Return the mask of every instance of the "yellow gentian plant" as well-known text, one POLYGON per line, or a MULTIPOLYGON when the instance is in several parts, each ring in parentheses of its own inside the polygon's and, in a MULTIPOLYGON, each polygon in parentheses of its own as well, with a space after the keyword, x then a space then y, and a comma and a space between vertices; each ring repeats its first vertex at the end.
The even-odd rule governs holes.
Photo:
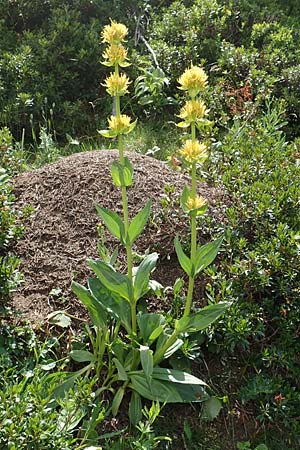
MULTIPOLYGON (((191 186, 184 188, 181 199, 181 204, 184 210, 190 216, 191 232, 191 248, 189 262, 189 269, 183 261, 183 251, 180 243, 178 239, 175 240, 175 247, 180 263, 189 276, 189 283, 184 313, 184 317, 190 314, 193 296, 194 285, 195 279, 200 270, 204 269, 196 258, 203 252, 203 247, 197 247, 197 216, 203 215, 207 210, 208 205, 206 200, 197 194, 197 165, 204 162, 208 158, 207 146, 196 138, 196 131, 200 132, 213 124, 205 117, 209 112, 204 102, 199 98, 199 94, 206 88, 208 78, 204 71, 201 67, 192 65, 178 78, 179 89, 185 91, 190 97, 183 106, 178 117, 184 120, 176 125, 182 128, 190 128, 190 132, 191 138, 187 140, 179 153, 187 165, 191 175, 191 186)), ((219 239, 214 243, 209 243, 204 249, 208 254, 211 253, 214 260, 223 239, 219 239)))
POLYGON ((105 66, 114 68, 103 84, 110 96, 115 97, 116 113, 108 118, 108 129, 99 131, 105 138, 118 139, 119 158, 111 164, 111 174, 114 185, 121 190, 123 209, 123 217, 112 211, 97 205, 97 211, 106 227, 121 243, 126 249, 127 263, 127 275, 116 271, 114 265, 116 254, 110 255, 103 251, 101 260, 87 260, 97 277, 89 279, 88 289, 73 281, 72 289, 89 311, 97 337, 89 330, 93 351, 75 350, 71 352, 72 358, 80 362, 88 362, 87 366, 73 375, 72 380, 85 373, 95 373, 97 382, 97 395, 106 390, 114 393, 111 409, 113 415, 117 414, 126 390, 131 389, 131 399, 129 409, 130 423, 137 424, 141 417, 141 397, 157 402, 180 402, 203 401, 209 398, 204 381, 188 373, 160 366, 162 360, 167 359, 183 345, 182 337, 206 328, 222 314, 229 305, 225 302, 214 305, 209 305, 198 312, 190 314, 194 279, 199 272, 213 261, 220 244, 220 240, 198 248, 196 241, 196 216, 207 209, 206 201, 197 195, 196 182, 196 165, 207 158, 207 146, 196 139, 196 129, 207 122, 206 116, 208 112, 204 103, 197 96, 207 83, 207 77, 202 68, 192 66, 179 79, 180 89, 189 92, 190 98, 181 110, 179 115, 182 120, 180 126, 191 129, 191 138, 187 140, 180 151, 180 155, 191 169, 192 177, 192 188, 185 187, 182 197, 182 205, 191 218, 191 257, 186 256, 177 237, 175 241, 175 247, 180 263, 189 276, 189 285, 184 315, 173 324, 162 314, 142 311, 137 312, 137 303, 150 289, 150 276, 155 266, 158 257, 157 253, 148 254, 138 267, 133 267, 132 247, 135 240, 143 231, 150 214, 150 201, 130 220, 128 209, 127 188, 133 184, 133 168, 128 158, 124 153, 124 140, 126 135, 132 131, 136 123, 129 116, 121 113, 121 97, 128 93, 130 82, 126 74, 120 72, 120 68, 128 67, 127 50, 123 45, 128 31, 125 25, 112 21, 102 31, 102 42, 109 44, 103 54, 105 66))

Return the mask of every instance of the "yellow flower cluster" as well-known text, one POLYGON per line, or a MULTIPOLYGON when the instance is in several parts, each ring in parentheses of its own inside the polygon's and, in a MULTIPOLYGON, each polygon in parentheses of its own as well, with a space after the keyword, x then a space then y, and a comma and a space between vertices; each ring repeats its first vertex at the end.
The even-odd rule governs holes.
POLYGON ((208 111, 203 101, 202 101, 198 99, 193 99, 186 102, 186 103, 181 109, 179 116, 182 120, 183 119, 186 124, 189 125, 192 123, 196 123, 198 120, 203 118, 204 116, 208 114, 208 111))
POLYGON ((105 50, 102 56, 106 61, 103 63, 106 65, 123 64, 127 58, 127 49, 121 44, 112 44, 105 50))
POLYGON ((107 43, 111 45, 116 44, 120 44, 125 38, 128 33, 128 28, 124 25, 111 20, 111 24, 105 26, 102 32, 102 42, 107 43))
POLYGON ((180 84, 179 89, 186 91, 188 91, 189 95, 193 98, 197 96, 202 89, 206 86, 207 82, 207 76, 202 68, 195 66, 191 65, 190 69, 186 69, 184 73, 180 77, 178 80, 179 84, 180 84))
POLYGON ((132 124, 131 124, 130 120, 131 120, 129 116, 120 114, 122 115, 118 116, 111 116, 108 120, 108 127, 118 135, 123 134, 127 134, 132 124))
POLYGON ((207 200, 200 196, 195 196, 197 197, 190 197, 187 199, 186 206, 190 211, 197 210, 201 209, 202 208, 207 205, 207 200))
POLYGON ((128 31, 127 27, 124 25, 111 20, 111 24, 104 27, 102 34, 102 41, 108 43, 109 45, 105 50, 102 55, 105 60, 103 64, 107 66, 115 66, 115 71, 108 76, 103 84, 106 88, 106 91, 112 96, 123 96, 128 92, 129 80, 127 76, 123 74, 119 74, 118 66, 125 67, 130 63, 126 62, 127 56, 127 50, 121 43, 127 35, 128 31))
POLYGON ((111 73, 109 77, 106 78, 104 84, 102 85, 106 87, 106 91, 112 96, 121 96, 125 95, 128 91, 128 87, 130 83, 129 78, 124 74, 111 73))
POLYGON ((207 148, 205 144, 201 143, 197 140, 192 140, 190 139, 186 141, 184 146, 180 151, 181 156, 189 163, 200 162, 202 163, 206 159, 208 155, 207 152, 207 148))

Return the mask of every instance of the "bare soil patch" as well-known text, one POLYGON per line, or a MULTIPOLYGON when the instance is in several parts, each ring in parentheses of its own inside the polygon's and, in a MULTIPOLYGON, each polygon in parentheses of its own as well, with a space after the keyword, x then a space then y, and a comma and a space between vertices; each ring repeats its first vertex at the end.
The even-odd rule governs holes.
MULTIPOLYGON (((14 178, 14 185, 17 207, 32 206, 33 211, 26 224, 24 237, 17 243, 15 250, 21 261, 20 270, 24 276, 24 282, 21 289, 13 295, 13 306, 22 313, 23 318, 30 320, 32 324, 42 322, 52 310, 63 309, 77 316, 82 316, 86 313, 78 300, 71 294, 70 286, 72 279, 84 283, 91 274, 86 262, 86 258, 98 258, 97 245, 98 240, 97 225, 100 221, 93 204, 97 203, 106 208, 112 209, 122 214, 120 190, 112 184, 110 173, 110 164, 119 156, 116 150, 96 151, 75 154, 46 165, 39 169, 22 173, 14 178), (55 288, 60 289, 60 295, 56 297, 50 293, 55 288)), ((152 215, 151 222, 143 236, 137 240, 135 250, 141 254, 149 247, 159 252, 161 257, 156 277, 163 283, 171 284, 181 272, 178 265, 170 262, 167 256, 173 254, 173 240, 176 233, 182 233, 188 224, 177 205, 184 184, 188 182, 188 177, 171 169, 163 162, 135 153, 127 153, 134 167, 134 185, 128 190, 129 212, 131 218, 144 206, 148 198, 152 198, 152 215), (162 207, 162 203, 168 203, 166 190, 174 187, 169 206, 162 207)), ((208 199, 211 214, 222 219, 223 194, 219 190, 204 183, 199 183, 199 192, 208 199)), ((117 243, 116 239, 106 232, 106 246, 113 251, 117 243)), ((119 258, 121 269, 125 269, 124 253, 121 247, 119 258)))

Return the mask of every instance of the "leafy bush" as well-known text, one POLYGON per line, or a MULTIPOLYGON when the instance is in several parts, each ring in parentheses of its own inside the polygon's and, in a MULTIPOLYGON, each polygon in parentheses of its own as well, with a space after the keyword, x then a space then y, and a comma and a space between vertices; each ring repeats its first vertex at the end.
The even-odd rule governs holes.
POLYGON ((297 328, 300 318, 298 304, 300 293, 300 251, 299 240, 300 216, 299 211, 300 173, 299 154, 296 148, 298 142, 288 144, 281 128, 285 125, 283 104, 270 100, 266 106, 266 113, 259 117, 242 122, 237 120, 227 134, 215 145, 211 163, 205 172, 215 181, 221 182, 232 200, 232 205, 226 211, 227 227, 226 236, 228 248, 220 263, 220 272, 211 270, 207 273, 212 275, 208 288, 209 295, 216 299, 229 294, 238 301, 231 309, 231 315, 222 320, 221 326, 217 328, 212 342, 218 343, 218 350, 223 352, 243 350, 242 358, 258 371, 264 380, 274 380, 272 389, 264 390, 262 381, 258 383, 258 377, 248 372, 249 382, 245 381, 242 398, 246 402, 253 398, 260 406, 257 413, 263 424, 276 419, 294 433, 297 427, 296 403, 299 396, 299 387, 297 383, 297 374, 300 370, 299 359, 294 357, 298 353, 297 328), (251 387, 254 379, 259 390, 254 391, 251 387), (280 393, 285 398, 278 401, 280 393))
POLYGON ((12 242, 22 234, 22 227, 16 224, 16 219, 18 214, 13 207, 14 197, 12 193, 12 189, 9 177, 5 170, 1 168, 0 171, 0 298, 6 297, 13 288, 15 288, 20 280, 20 275, 17 269, 18 265, 18 259, 14 256, 9 254, 9 249, 12 242))

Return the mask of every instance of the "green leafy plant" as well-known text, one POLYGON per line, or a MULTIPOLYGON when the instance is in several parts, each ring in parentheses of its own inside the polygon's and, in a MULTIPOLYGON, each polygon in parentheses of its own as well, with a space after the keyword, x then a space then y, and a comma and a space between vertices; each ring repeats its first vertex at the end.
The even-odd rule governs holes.
POLYGON ((14 198, 9 176, 4 168, 0 168, 0 298, 5 298, 19 283, 21 279, 20 273, 18 271, 18 258, 10 252, 10 248, 13 242, 22 235, 22 225, 17 225, 16 221, 18 214, 13 206, 14 202, 14 198))
POLYGON ((136 78, 135 83, 135 96, 137 99, 139 104, 143 106, 149 106, 145 112, 147 116, 157 114, 162 114, 162 108, 167 105, 177 104, 175 98, 166 95, 165 91, 169 85, 169 81, 162 69, 151 66, 148 68, 142 69, 143 74, 136 78))
MULTIPOLYGON (((238 442, 237 445, 237 449, 240 450, 251 450, 251 445, 249 441, 244 441, 246 442, 238 442)), ((254 450, 268 450, 268 447, 264 444, 260 444, 253 449, 254 450)))
MULTIPOLYGON (((192 190, 186 187, 183 193, 182 202, 184 209, 190 213, 192 224, 192 252, 191 259, 184 253, 177 237, 175 241, 175 246, 179 261, 189 276, 189 286, 184 314, 171 325, 162 314, 144 312, 138 308, 139 300, 145 296, 150 288, 150 277, 158 258, 158 253, 147 254, 138 267, 133 267, 133 243, 142 232, 149 217, 151 205, 150 200, 130 221, 128 212, 127 189, 133 182, 133 168, 128 157, 124 155, 124 136, 132 131, 135 125, 128 116, 121 114, 120 97, 127 93, 129 81, 125 74, 120 74, 120 68, 128 66, 127 51, 122 44, 128 29, 123 25, 112 21, 110 25, 106 26, 102 34, 103 41, 110 45, 103 54, 105 66, 114 67, 104 84, 108 93, 115 98, 116 114, 108 120, 109 129, 100 131, 103 137, 118 139, 119 159, 111 164, 111 173, 114 185, 121 190, 123 209, 123 217, 112 211, 97 205, 96 209, 103 223, 125 248, 127 259, 127 275, 116 271, 113 265, 115 255, 109 257, 106 252, 104 260, 87 260, 97 277, 90 279, 87 288, 73 282, 72 287, 77 296, 87 307, 93 323, 95 340, 91 335, 93 353, 82 350, 71 352, 71 356, 78 362, 88 362, 87 366, 69 377, 64 387, 78 376, 88 371, 95 371, 97 380, 101 383, 97 393, 107 390, 113 393, 111 408, 112 415, 117 414, 127 389, 131 390, 131 400, 129 406, 129 416, 132 424, 137 426, 141 419, 141 397, 157 402, 180 402, 203 401, 209 398, 206 383, 189 373, 160 366, 161 362, 175 353, 183 344, 182 337, 206 328, 226 311, 229 305, 228 301, 208 305, 197 312, 191 313, 194 280, 197 275, 213 261, 221 244, 222 238, 201 247, 196 246, 196 215, 205 210, 205 205, 198 206, 196 194, 196 163, 192 169, 192 190), (196 201, 196 206, 190 207, 191 202, 196 201), (105 376, 100 372, 105 369, 105 376)), ((203 116, 191 120, 189 115, 185 123, 192 126, 192 141, 195 142, 195 125, 204 126, 209 125, 203 116)), ((205 152, 199 143, 202 157, 205 152)))

